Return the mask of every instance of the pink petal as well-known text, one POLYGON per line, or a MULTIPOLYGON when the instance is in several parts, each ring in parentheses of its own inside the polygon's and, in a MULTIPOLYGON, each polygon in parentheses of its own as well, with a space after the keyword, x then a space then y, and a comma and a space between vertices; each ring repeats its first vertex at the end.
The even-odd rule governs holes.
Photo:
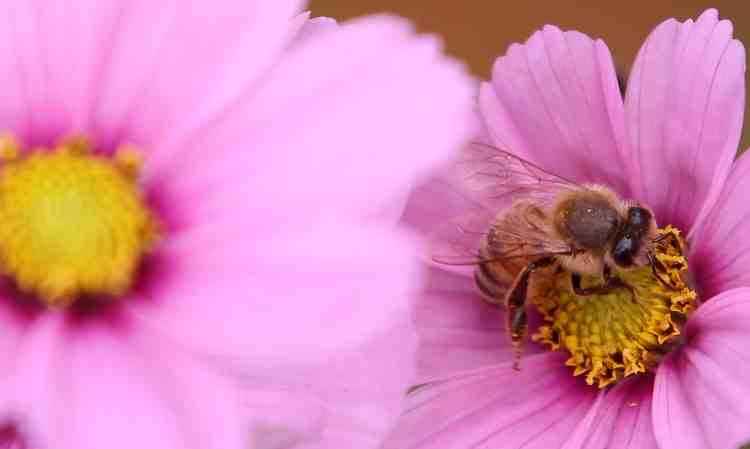
POLYGON ((707 299, 733 288, 750 285, 750 274, 747 269, 750 255, 750 239, 731 237, 744 235, 746 227, 750 220, 750 204, 747 200, 750 192, 750 158, 744 153, 733 166, 724 188, 703 225, 695 234, 690 257, 690 269, 696 280, 701 296, 707 299))
POLYGON ((623 106, 620 97, 611 56, 605 44, 577 32, 563 32, 552 26, 546 26, 542 31, 538 31, 523 45, 513 44, 506 54, 494 63, 492 84, 483 84, 480 93, 480 105, 485 123, 495 144, 560 175, 582 182, 595 182, 608 184, 626 196, 629 192, 623 161, 628 161, 629 149, 626 137, 623 106), (611 162, 602 165, 603 159, 611 162))
POLYGON ((65 325, 63 313, 49 313, 43 315, 30 326, 16 347, 13 368, 6 374, 2 405, 4 417, 9 417, 18 426, 18 430, 26 443, 27 447, 40 448, 50 447, 57 435, 64 427, 67 410, 60 405, 69 398, 65 395, 69 390, 69 373, 62 375, 60 367, 64 360, 63 334, 65 325))
POLYGON ((413 242, 391 230, 369 228, 360 224, 264 236, 252 240, 235 227, 222 230, 212 226, 176 237, 165 247, 161 266, 171 268, 166 273, 153 273, 155 286, 143 292, 144 299, 134 299, 130 311, 143 323, 180 341, 235 372, 243 379, 246 407, 253 421, 253 438, 264 443, 316 441, 324 447, 375 447, 400 411, 404 393, 413 379, 416 338, 409 315, 409 299, 420 281, 413 242), (217 245, 216 238, 234 243, 217 245))
MULTIPOLYGON (((419 297, 414 307, 414 320, 419 334, 420 346, 417 355, 418 376, 415 383, 420 384, 451 377, 464 372, 505 363, 513 359, 513 351, 509 344, 509 338, 505 328, 505 313, 501 308, 490 306, 478 294, 473 280, 456 274, 445 272, 437 268, 429 268, 425 291, 419 297)), ((522 369, 525 365, 525 358, 541 350, 537 344, 528 341, 524 348, 524 357, 521 361, 522 369)))
POLYGON ((462 146, 457 154, 449 160, 431 172, 431 176, 422 180, 412 188, 405 208, 401 218, 402 222, 425 237, 447 222, 470 212, 475 208, 472 202, 471 192, 467 192, 465 183, 461 177, 456 175, 465 156, 466 152, 477 144, 489 146, 493 145, 489 132, 484 124, 480 110, 476 106, 472 113, 474 136, 468 144, 462 146))
MULTIPOLYGON (((267 0, 210 2, 200 1, 145 1, 83 0, 74 4, 45 0, 29 2, 6 2, 0 12, 10 22, 4 28, 10 30, 12 46, 5 60, 20 62, 15 68, 23 77, 22 84, 11 78, 5 88, 11 93, 17 86, 28 103, 16 112, 27 120, 24 135, 31 144, 50 143, 68 132, 93 132, 97 142, 106 149, 123 139, 152 150, 170 133, 194 119, 208 103, 257 80, 289 38, 287 25, 300 4, 294 0, 267 0)), ((3 107, 19 108, 11 95, 11 101, 3 107)))
POLYGON ((747 343, 749 335, 747 324, 750 320, 750 288, 738 288, 723 293, 700 307, 688 321, 687 344, 682 349, 669 355, 659 367, 654 388, 653 417, 656 438, 661 448, 735 448, 750 440, 750 430, 747 425, 750 420, 750 390, 745 375, 750 369, 750 348, 747 343))
POLYGON ((129 329, 66 321, 57 316, 40 323, 23 349, 26 356, 18 366, 15 386, 17 391, 14 414, 19 422, 20 431, 31 447, 52 447, 64 449, 156 447, 163 448, 244 448, 247 444, 247 423, 242 418, 234 386, 206 369, 201 362, 184 353, 182 348, 171 344, 153 335, 145 335, 142 329, 129 329))
POLYGON ((144 146, 148 150, 182 144, 189 134, 218 108, 222 108, 241 91, 259 82, 291 37, 289 25, 301 2, 294 0, 268 0, 209 2, 195 0, 187 4, 183 2, 145 2, 122 14, 120 31, 112 40, 110 58, 101 77, 101 94, 95 116, 98 128, 108 134, 112 131, 115 137, 144 146))
POLYGON ((158 172, 150 182, 151 188, 163 192, 171 204, 191 204, 183 213, 182 222, 204 221, 207 216, 237 214, 236 205, 244 204, 243 215, 264 225, 290 223, 290 210, 311 221, 334 214, 354 214, 372 216, 395 205, 403 207, 404 193, 418 177, 449 157, 452 150, 469 138, 471 130, 471 84, 463 69, 442 56, 440 44, 435 38, 415 38, 412 29, 402 21, 387 17, 371 17, 341 25, 337 32, 325 33, 307 44, 294 47, 257 92, 250 92, 188 145, 173 153, 175 160, 155 162, 158 172))
POLYGON ((744 108, 745 84, 745 54, 743 45, 732 37, 732 24, 728 21, 719 21, 717 10, 707 10, 694 24, 691 20, 681 23, 671 19, 658 26, 643 45, 632 70, 627 91, 626 106, 630 128, 630 135, 636 158, 634 175, 640 173, 644 182, 641 197, 653 208, 660 224, 673 224, 688 232, 697 228, 716 200, 726 179, 739 142, 744 108))
POLYGON ((257 447, 281 447, 333 449, 346 448, 358 449, 379 448, 384 436, 391 428, 402 409, 406 388, 413 379, 413 351, 415 347, 408 317, 404 317, 400 330, 387 333, 355 351, 343 351, 319 365, 305 366, 281 366, 257 375, 246 376, 244 402, 252 416, 252 438, 257 447))
POLYGON ((408 312, 409 300, 421 279, 414 256, 416 251, 414 242, 395 231, 342 223, 325 227, 315 226, 303 231, 253 236, 248 236, 235 224, 222 227, 210 226, 177 235, 166 243, 150 274, 141 298, 128 302, 129 308, 138 318, 207 354, 222 354, 247 359, 248 366, 268 360, 321 362, 340 351, 354 349, 387 331, 408 312))
POLYGON ((596 398, 596 391, 577 378, 573 378, 561 354, 546 353, 526 357, 521 372, 514 371, 510 363, 482 369, 446 380, 421 386, 409 395, 407 409, 398 426, 384 446, 388 449, 402 449, 423 448, 436 449, 517 447, 546 449, 561 446, 584 417, 596 398))
MULTIPOLYGON (((477 205, 453 173, 456 168, 456 162, 451 161, 442 168, 433 176, 415 186, 409 196, 401 217, 401 222, 418 233, 425 241, 425 253, 422 258, 427 264, 436 266, 444 270, 458 273, 468 276, 473 276, 474 266, 436 264, 433 258, 438 252, 437 248, 449 246, 450 242, 441 241, 439 233, 445 231, 445 226, 452 226, 456 219, 467 217, 471 214, 480 212, 477 205)), ((467 242, 468 245, 474 246, 480 241, 477 237, 475 242, 467 242)))
POLYGON ((659 449, 655 439, 651 415, 653 379, 649 377, 639 377, 623 381, 612 389, 601 391, 596 405, 589 410, 589 415, 583 420, 582 424, 565 444, 564 449, 597 449, 601 448, 618 449, 659 449))
MULTIPOLYGON (((232 0, 218 5, 198 1, 197 5, 187 8, 181 3, 176 4, 181 11, 188 11, 185 22, 163 36, 168 42, 163 47, 169 54, 149 52, 140 65, 148 69, 159 63, 158 77, 152 71, 144 73, 147 77, 139 96, 127 110, 121 111, 117 102, 113 101, 114 110, 106 112, 112 115, 113 123, 120 123, 123 118, 137 120, 137 125, 123 131, 126 137, 138 143, 140 138, 146 141, 158 143, 159 151, 171 152, 175 148, 181 148, 192 138, 197 129, 203 126, 244 92, 261 83, 270 68, 278 60, 280 51, 289 44, 293 36, 290 19, 297 13, 302 2, 298 0, 286 0, 279 2, 261 0, 250 1, 232 0), (212 33, 204 37, 196 30, 210 22, 212 33), (174 93, 170 98, 163 98, 163 92, 174 93), (156 139, 168 137, 167 142, 156 139), (161 66, 167 63, 167 71, 161 66), (191 74, 187 77, 182 75, 186 72, 191 74)), ((123 63, 130 64, 131 49, 137 56, 143 49, 132 47, 123 59, 123 63)), ((130 83, 131 78, 113 78, 118 85, 111 90, 118 91, 120 83, 130 83)))
POLYGON ((99 33, 103 29, 111 29, 117 9, 117 2, 82 1, 79 7, 71 7, 68 3, 37 1, 11 2, 0 3, 1 30, 0 51, 4 63, 0 73, 3 89, 3 101, 0 105, 0 130, 13 132, 23 140, 32 144, 48 143, 53 137, 66 130, 73 122, 80 123, 81 116, 88 112, 93 70, 88 70, 95 62, 107 44, 99 33), (61 95, 67 96, 65 101, 61 101, 61 95))
MULTIPOLYGON (((2 422, 14 389, 8 385, 12 383, 10 378, 12 370, 17 361, 22 355, 19 349, 26 339, 29 327, 35 323, 37 316, 35 310, 15 301, 4 287, 0 287, 0 326, 2 330, 2 337, 0 341, 0 385, 0 422, 2 422)), ((2 433, 2 424, 0 424, 0 433, 2 433)))
POLYGON ((327 17, 317 17, 310 19, 310 13, 308 12, 296 17, 295 21, 300 20, 300 25, 299 30, 295 35, 293 44, 302 44, 324 33, 334 31, 338 29, 338 24, 335 19, 327 17))
POLYGON ((8 79, 9 84, 3 84, 4 96, 8 95, 10 102, 3 102, 3 128, 8 128, 18 133, 23 140, 31 145, 50 144, 63 133, 83 128, 91 110, 97 73, 107 48, 107 32, 113 28, 120 9, 118 2, 110 1, 84 1, 72 6, 68 3, 40 0, 21 2, 4 2, 0 7, 0 14, 4 19, 3 28, 8 35, 2 39, 9 48, 3 50, 4 60, 17 62, 9 65, 21 80, 8 79))

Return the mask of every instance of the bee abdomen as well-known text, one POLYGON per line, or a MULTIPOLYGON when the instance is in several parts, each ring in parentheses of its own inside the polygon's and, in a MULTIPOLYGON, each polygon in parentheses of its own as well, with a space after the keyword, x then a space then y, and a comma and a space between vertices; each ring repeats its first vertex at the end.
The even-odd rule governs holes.
POLYGON ((492 263, 482 263, 477 266, 474 275, 475 283, 482 294, 487 301, 494 304, 503 304, 507 290, 506 286, 495 275, 490 265, 492 263))
POLYGON ((480 264, 474 274, 474 281, 477 285, 477 287, 484 297, 490 302, 499 304, 503 302, 505 298, 505 288, 500 285, 493 277, 490 270, 487 269, 487 264, 480 264))

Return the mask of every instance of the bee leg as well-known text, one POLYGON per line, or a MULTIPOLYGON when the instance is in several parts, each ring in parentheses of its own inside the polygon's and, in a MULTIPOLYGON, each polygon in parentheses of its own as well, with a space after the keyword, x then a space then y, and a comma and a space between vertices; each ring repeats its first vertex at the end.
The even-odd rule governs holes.
POLYGON ((510 334, 511 342, 514 349, 514 370, 521 370, 519 365, 523 340, 526 332, 527 322, 527 316, 525 304, 528 293, 528 288, 530 276, 535 270, 552 265, 556 259, 550 257, 545 257, 529 263, 516 277, 505 298, 505 305, 507 309, 507 328, 510 334))
POLYGON ((581 286, 581 276, 577 273, 571 273, 571 285, 575 294, 579 296, 588 296, 602 294, 606 294, 617 289, 626 289, 630 294, 632 303, 638 303, 637 294, 632 286, 623 281, 617 277, 612 277, 610 271, 605 267, 604 274, 605 282, 599 285, 585 288, 581 286))

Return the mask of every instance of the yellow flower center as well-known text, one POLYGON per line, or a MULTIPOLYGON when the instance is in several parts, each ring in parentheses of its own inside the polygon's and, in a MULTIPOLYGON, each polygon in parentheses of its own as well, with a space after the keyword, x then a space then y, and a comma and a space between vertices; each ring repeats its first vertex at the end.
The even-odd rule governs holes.
MULTIPOLYGON (((654 252, 655 270, 649 266, 616 274, 632 288, 632 292, 624 288, 619 288, 605 294, 578 296, 571 291, 569 273, 559 270, 550 276, 538 276, 534 286, 533 299, 545 322, 531 338, 549 346, 551 350, 566 349, 571 355, 565 364, 574 368, 574 375, 584 375, 587 383, 602 388, 625 377, 653 370, 663 356, 680 342, 681 329, 689 314, 696 306, 696 294, 684 282, 688 267, 684 252, 684 243, 678 230, 669 227, 660 229, 654 252)), ((601 283, 601 279, 584 279, 584 287, 601 283)))
POLYGON ((40 148, 21 156, 18 145, 12 137, 6 136, 0 139, 0 158, 3 162, 0 178, 0 267, 5 274, 11 277, 22 292, 32 295, 48 306, 66 306, 82 295, 119 296, 130 287, 142 256, 153 247, 158 238, 158 222, 145 202, 137 181, 140 159, 132 147, 121 147, 112 158, 91 154, 89 143, 83 138, 68 139, 52 150, 40 148))

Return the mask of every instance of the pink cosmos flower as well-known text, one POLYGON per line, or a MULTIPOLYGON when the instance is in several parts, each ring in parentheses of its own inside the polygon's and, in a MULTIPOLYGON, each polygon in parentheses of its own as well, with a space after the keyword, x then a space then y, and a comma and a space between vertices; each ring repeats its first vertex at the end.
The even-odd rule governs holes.
POLYGON ((2 443, 31 449, 186 448, 376 447, 394 419, 411 376, 415 343, 407 301, 419 277, 413 238, 395 227, 408 188, 471 133, 471 83, 461 67, 443 57, 436 39, 415 37, 411 26, 393 17, 369 17, 338 26, 333 21, 298 15, 302 4, 287 0, 161 1, 76 0, 71 2, 11 0, 0 4, 0 77, 4 97, 0 105, 0 127, 10 133, 0 143, 0 216, 0 250, 5 274, 0 290, 2 443))
MULTIPOLYGON (((572 375, 565 351, 552 351, 530 341, 525 344, 520 373, 513 370, 513 355, 504 326, 504 312, 480 300, 471 277, 435 266, 415 312, 420 339, 417 385, 387 449, 545 448, 636 449, 735 448, 750 439, 750 329, 750 276, 747 269, 750 259, 750 201, 750 156, 736 157, 745 103, 745 50, 732 36, 732 25, 710 9, 694 21, 667 20, 656 28, 645 42, 633 66, 623 103, 609 49, 602 41, 547 25, 522 45, 514 44, 494 65, 492 81, 481 85, 479 104, 487 141, 576 182, 606 184, 624 198, 638 199, 653 208, 660 227, 672 223, 688 235, 690 268, 702 303, 683 328, 684 344, 666 355, 653 373, 627 377, 612 387, 601 390, 572 375)), ((472 206, 442 176, 416 190, 403 219, 426 234, 472 206)))

